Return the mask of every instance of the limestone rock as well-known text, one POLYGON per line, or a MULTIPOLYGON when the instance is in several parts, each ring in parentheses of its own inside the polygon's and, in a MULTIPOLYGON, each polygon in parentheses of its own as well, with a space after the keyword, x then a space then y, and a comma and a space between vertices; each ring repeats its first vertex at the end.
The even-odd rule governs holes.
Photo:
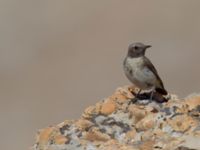
POLYGON ((125 86, 117 89, 114 94, 92 106, 86 108, 81 117, 77 120, 67 120, 55 126, 50 126, 39 131, 36 137, 36 141, 31 149, 34 150, 200 150, 200 95, 191 95, 184 99, 179 99, 176 95, 172 94, 167 96, 169 100, 163 103, 158 103, 161 101, 151 101, 147 99, 145 103, 141 102, 131 103, 130 102, 134 97, 133 93, 138 90, 137 88, 125 86))

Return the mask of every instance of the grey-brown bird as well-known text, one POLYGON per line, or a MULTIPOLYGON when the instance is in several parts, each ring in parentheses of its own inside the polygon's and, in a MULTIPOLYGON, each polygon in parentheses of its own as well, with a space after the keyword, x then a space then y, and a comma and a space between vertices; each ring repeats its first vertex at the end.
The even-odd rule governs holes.
POLYGON ((130 81, 135 85, 141 89, 138 93, 139 94, 141 90, 152 90, 151 98, 154 91, 155 91, 163 95, 167 95, 167 91, 165 89, 162 81, 158 74, 158 73, 154 66, 151 62, 145 55, 146 50, 152 46, 148 45, 145 45, 142 43, 134 43, 130 44, 128 49, 128 53, 124 61, 123 66, 125 74, 130 81))

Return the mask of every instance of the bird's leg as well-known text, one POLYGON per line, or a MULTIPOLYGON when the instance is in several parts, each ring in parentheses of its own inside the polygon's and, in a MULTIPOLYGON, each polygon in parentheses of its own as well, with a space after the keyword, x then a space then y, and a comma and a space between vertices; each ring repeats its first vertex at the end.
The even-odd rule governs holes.
POLYGON ((136 95, 135 97, 138 98, 140 94, 140 92, 143 90, 140 89, 136 95))
POLYGON ((140 93, 142 90, 141 89, 137 92, 138 93, 133 95, 136 96, 132 99, 131 100, 129 103, 130 106, 130 103, 135 103, 138 99, 139 101, 139 97, 140 93))
POLYGON ((154 91, 154 90, 153 89, 150 96, 150 100, 151 102, 153 97, 154 91))

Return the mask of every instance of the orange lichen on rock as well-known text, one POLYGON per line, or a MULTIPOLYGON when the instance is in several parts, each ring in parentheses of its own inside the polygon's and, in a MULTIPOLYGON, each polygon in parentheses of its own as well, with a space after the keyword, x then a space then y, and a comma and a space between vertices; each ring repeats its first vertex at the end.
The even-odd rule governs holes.
POLYGON ((70 140, 68 138, 62 135, 56 135, 54 138, 55 144, 57 145, 61 145, 66 143, 70 140))
POLYGON ((94 124, 90 121, 82 118, 78 120, 75 124, 75 125, 78 129, 83 131, 92 126, 94 124))
POLYGON ((156 141, 148 140, 150 141, 145 141, 144 144, 139 147, 140 150, 153 150, 153 149, 155 142, 156 141))
POLYGON ((96 128, 93 128, 93 129, 85 133, 84 137, 86 140, 93 141, 106 141, 110 139, 110 137, 108 135, 101 132, 96 128))
POLYGON ((132 117, 133 115, 133 118, 135 122, 136 123, 141 120, 147 115, 147 111, 145 110, 143 106, 139 106, 134 104, 132 105, 130 105, 128 110, 130 113, 132 117))
POLYGON ((198 96, 188 96, 190 97, 186 98, 185 103, 189 106, 189 110, 195 109, 197 106, 200 106, 200 95, 196 95, 198 96))
POLYGON ((95 106, 88 106, 90 107, 86 108, 82 116, 85 118, 90 119, 94 113, 95 114, 96 114, 96 110, 95 106))
POLYGON ((46 127, 48 128, 42 129, 39 133, 38 140, 40 143, 41 144, 47 144, 50 140, 53 133, 55 129, 56 128, 50 127, 46 127))
POLYGON ((122 88, 118 88, 113 95, 108 98, 114 100, 115 100, 120 103, 122 103, 127 100, 130 99, 134 98, 133 94, 130 92, 134 91, 134 87, 130 87, 132 88, 125 86, 127 87, 122 88))
POLYGON ((138 122, 137 122, 136 126, 135 126, 137 130, 142 131, 148 130, 154 127, 155 123, 155 114, 150 114, 148 115, 142 119, 138 122))
POLYGON ((140 150, 134 146, 127 145, 119 142, 116 140, 112 139, 106 142, 102 143, 98 149, 101 150, 140 150))
POLYGON ((103 103, 102 106, 101 111, 100 109, 101 114, 108 115, 114 112, 116 108, 116 105, 114 101, 109 99, 107 100, 105 100, 107 101, 103 103))
POLYGON ((169 124, 175 131, 180 132, 186 132, 192 128, 190 127, 194 127, 197 126, 197 122, 198 124, 197 120, 193 119, 191 116, 185 115, 177 115, 179 116, 175 116, 173 119, 169 119, 168 122, 169 124))
POLYGON ((126 138, 132 140, 130 139, 134 139, 134 137, 135 137, 137 133, 136 129, 131 129, 133 130, 128 131, 126 135, 126 138))

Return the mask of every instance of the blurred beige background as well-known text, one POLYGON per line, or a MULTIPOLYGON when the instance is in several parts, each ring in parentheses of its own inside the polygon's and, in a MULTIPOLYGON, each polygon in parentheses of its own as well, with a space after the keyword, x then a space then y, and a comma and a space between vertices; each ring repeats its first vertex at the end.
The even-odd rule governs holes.
POLYGON ((200 61, 200 15, 200 0, 175 0, 167 1, 153 0, 149 1, 145 0, 56 0, 20 0, 16 1, 6 0, 0 0, 0 83, 0 114, 1 120, 0 127, 0 146, 2 150, 21 150, 26 149, 34 143, 34 137, 37 130, 46 126, 59 123, 66 119, 75 119, 79 117, 84 108, 95 103, 105 97, 110 95, 116 88, 130 83, 123 74, 122 65, 123 60, 127 52, 127 48, 130 43, 134 41, 140 41, 146 44, 153 44, 152 48, 148 50, 147 55, 155 65, 169 92, 176 93, 183 97, 191 93, 200 91, 200 71, 199 67, 200 61))

